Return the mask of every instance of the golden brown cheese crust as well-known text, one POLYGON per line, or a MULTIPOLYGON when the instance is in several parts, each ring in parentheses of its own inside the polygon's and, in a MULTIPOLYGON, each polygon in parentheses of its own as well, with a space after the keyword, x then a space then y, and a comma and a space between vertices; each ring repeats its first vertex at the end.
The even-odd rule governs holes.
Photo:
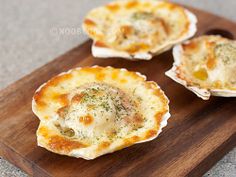
MULTIPOLYGON (((115 69, 110 67, 105 68, 99 67, 84 67, 86 68, 74 69, 67 73, 62 74, 55 77, 42 86, 36 92, 33 99, 33 112, 40 118, 41 122, 37 132, 39 146, 40 145, 51 151, 61 154, 79 157, 83 157, 87 159, 91 159, 103 154, 127 147, 138 142, 154 138, 160 132, 162 119, 169 112, 168 100, 156 83, 152 82, 147 82, 144 77, 137 73, 119 69, 115 69), (86 85, 89 82, 108 83, 112 85, 118 85, 119 89, 123 90, 130 95, 140 92, 139 99, 144 99, 142 104, 148 101, 144 100, 147 99, 150 101, 149 105, 146 109, 146 112, 136 113, 132 116, 124 117, 123 121, 128 125, 132 125, 131 136, 117 138, 117 130, 113 129, 109 130, 109 135, 107 135, 110 139, 97 140, 95 144, 92 140, 86 140, 78 139, 75 135, 77 131, 72 128, 63 128, 64 122, 68 119, 67 115, 72 106, 78 105, 86 99, 86 95, 80 94, 75 94, 71 96, 71 93, 75 87, 86 85), (92 154, 79 154, 86 149, 92 154), (142 92, 146 90, 146 93, 142 97, 142 92), (55 124, 55 116, 57 120, 57 124, 55 124), (140 127, 144 127, 141 132, 140 127), (146 118, 145 113, 149 114, 146 118), (133 130, 137 130, 137 134, 133 130), (151 97, 151 99, 144 97, 151 97), (138 88, 141 89, 139 92, 138 88), (152 104, 154 107, 151 108, 152 104)), ((86 114, 86 115, 78 117, 78 125, 82 126, 84 130, 88 130, 95 125, 97 118, 90 114, 86 114)), ((87 104, 87 112, 95 111, 96 103, 92 104, 87 104)), ((123 106, 129 108, 130 100, 125 101, 124 99, 123 106)), ((94 90, 95 94, 101 94, 95 90, 94 90)), ((135 101, 135 104, 141 104, 135 101)))
POLYGON ((50 149, 52 149, 54 151, 58 152, 62 152, 67 153, 74 149, 86 148, 85 147, 87 146, 77 141, 73 141, 69 139, 56 135, 57 136, 54 136, 50 137, 49 144, 50 149))
POLYGON ((77 141, 74 141, 60 135, 54 134, 48 127, 44 126, 40 126, 37 133, 44 138, 47 142, 48 146, 53 152, 62 153, 67 153, 74 149, 77 149, 84 148, 88 145, 86 145, 77 141))
POLYGON ((83 27, 85 31, 95 42, 94 46, 98 47, 109 48, 119 51, 124 51, 133 55, 145 52, 156 53, 159 47, 165 45, 184 36, 189 32, 191 23, 185 9, 173 3, 151 0, 143 1, 145 0, 130 0, 126 1, 115 1, 103 7, 99 7, 91 11, 86 17, 83 24, 83 27))
POLYGON ((48 88, 56 85, 62 82, 71 78, 71 74, 66 74, 62 76, 57 76, 53 78, 47 82, 47 85, 43 86, 39 91, 34 94, 34 99, 38 106, 43 109, 43 107, 46 107, 48 103, 46 103, 44 95, 50 96, 53 100, 57 100, 60 104, 65 106, 67 103, 67 99, 65 95, 65 94, 58 95, 57 93, 50 93, 50 95, 47 95, 48 88))

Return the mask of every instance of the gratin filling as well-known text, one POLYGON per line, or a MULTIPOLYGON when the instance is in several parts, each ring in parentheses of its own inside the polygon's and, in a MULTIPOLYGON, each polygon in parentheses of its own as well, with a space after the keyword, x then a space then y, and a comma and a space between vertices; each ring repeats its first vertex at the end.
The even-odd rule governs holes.
POLYGON ((123 20, 125 21, 120 21, 119 27, 117 29, 117 27, 113 29, 106 29, 110 31, 107 31, 110 36, 110 38, 108 35, 108 45, 115 46, 116 49, 120 50, 124 50, 130 53, 134 53, 140 51, 146 51, 150 49, 150 47, 159 44, 163 43, 164 40, 166 40, 168 33, 168 28, 167 24, 164 20, 153 13, 151 12, 142 11, 138 11, 133 13, 129 15, 129 18, 125 19, 123 20))
POLYGON ((142 127, 145 120, 143 116, 139 111, 140 102, 139 98, 136 99, 132 98, 120 89, 110 85, 103 83, 92 83, 85 85, 81 86, 75 89, 68 97, 70 104, 57 110, 58 118, 55 122, 56 127, 60 130, 62 134, 71 138, 75 137, 83 142, 86 141, 91 144, 96 143, 102 140, 106 141, 116 139, 120 137, 125 137, 130 133, 142 127))
POLYGON ((176 40, 188 33, 190 23, 185 11, 184 8, 174 4, 166 2, 152 0, 148 1, 141 0, 137 1, 130 0, 128 1, 118 1, 109 4, 103 7, 99 7, 94 9, 87 15, 83 25, 84 29, 95 42, 95 46, 100 47, 112 48, 118 51, 124 51, 131 54, 147 52, 154 53, 156 52, 156 48, 169 43, 173 40, 176 40))
MULTIPOLYGON (((212 88, 219 89, 228 88, 236 91, 236 79, 235 75, 236 69, 236 43, 232 41, 218 37, 212 37, 207 40, 200 40, 201 38, 196 39, 184 45, 183 46, 184 53, 183 54, 184 59, 182 64, 187 66, 183 70, 186 75, 192 76, 192 79, 188 81, 194 85, 199 85, 205 88, 212 88)), ((207 37, 203 37, 203 39, 207 37)))

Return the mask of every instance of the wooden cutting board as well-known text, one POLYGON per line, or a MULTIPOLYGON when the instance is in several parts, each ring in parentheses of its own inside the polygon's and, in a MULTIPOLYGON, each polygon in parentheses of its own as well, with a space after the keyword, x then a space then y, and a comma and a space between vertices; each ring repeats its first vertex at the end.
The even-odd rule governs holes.
MULTIPOLYGON (((203 101, 180 85, 165 76, 164 72, 171 68, 173 60, 170 51, 156 57, 150 61, 143 61, 133 62, 120 59, 96 59, 92 57, 90 52, 91 40, 77 47, 21 79, 0 92, 0 155, 8 160, 32 176, 49 177, 47 176, 68 177, 80 176, 82 177, 105 176, 131 176, 136 177, 151 176, 156 177, 161 176, 165 177, 170 176, 201 176, 229 151, 236 146, 236 98, 212 98, 208 101, 203 101), (163 89, 171 101, 170 108, 172 116, 167 126, 158 138, 153 141, 133 146, 111 154, 105 155, 92 161, 88 161, 54 154, 36 145, 36 138, 35 134, 39 121, 31 110, 31 99, 34 92, 41 84, 57 74, 75 67, 96 65, 111 66, 140 72, 148 76, 148 80, 155 80, 163 89)), ((198 27, 198 35, 203 34, 212 29, 224 29, 236 36, 236 24, 224 19, 208 13, 190 8, 197 16, 199 20, 198 27)), ((229 35, 226 31, 224 35, 229 35)))

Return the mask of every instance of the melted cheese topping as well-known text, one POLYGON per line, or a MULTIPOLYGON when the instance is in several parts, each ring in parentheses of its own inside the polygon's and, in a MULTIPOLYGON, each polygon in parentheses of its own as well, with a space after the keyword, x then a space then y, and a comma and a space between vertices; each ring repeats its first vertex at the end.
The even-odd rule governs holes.
POLYGON ((180 76, 186 79, 190 85, 198 85, 203 88, 212 89, 225 89, 236 90, 236 79, 235 75, 236 69, 236 42, 217 36, 204 36, 195 39, 183 45, 183 50, 180 69, 180 76))
MULTIPOLYGON (((124 51, 130 54, 134 54, 146 52, 156 53, 160 46, 167 45, 176 40, 188 34, 190 26, 190 22, 185 10, 182 7, 166 2, 151 0, 129 0, 127 1, 116 1, 103 7, 99 7, 91 11, 86 17, 83 24, 83 28, 87 33, 95 42, 95 46, 102 43, 102 45, 117 51, 124 51)), ((101 48, 101 45, 97 46, 101 48)))
POLYGON ((59 115, 58 123, 65 129, 69 129, 74 132, 72 135, 83 141, 87 139, 92 143, 96 143, 101 139, 108 140, 112 140, 118 137, 123 137, 127 135, 132 131, 136 130, 137 128, 141 128, 144 120, 143 116, 138 112, 139 108, 138 107, 139 101, 134 98, 129 98, 129 96, 118 88, 102 83, 93 83, 81 86, 74 91, 72 93, 69 97, 71 97, 70 103, 64 111, 64 113, 59 115))
POLYGON ((145 77, 139 74, 122 69, 116 69, 109 67, 105 68, 99 67, 94 67, 90 68, 83 68, 75 69, 57 76, 53 78, 39 88, 34 95, 32 107, 34 112, 39 118, 41 122, 37 132, 38 142, 39 145, 51 151, 61 154, 78 157, 82 157, 86 159, 92 159, 103 154, 115 151, 139 142, 151 140, 157 136, 161 131, 162 127, 166 125, 166 120, 169 116, 168 111, 168 100, 164 94, 154 82, 145 82, 145 77))

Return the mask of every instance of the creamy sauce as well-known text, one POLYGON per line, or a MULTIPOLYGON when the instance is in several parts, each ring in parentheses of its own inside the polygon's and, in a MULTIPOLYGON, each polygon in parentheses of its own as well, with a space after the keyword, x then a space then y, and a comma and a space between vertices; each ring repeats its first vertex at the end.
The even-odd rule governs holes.
POLYGON ((82 86, 73 91, 73 93, 69 96, 71 100, 69 106, 68 104, 67 109, 59 109, 64 111, 62 114, 60 111, 58 122, 62 128, 67 130, 73 138, 74 137, 83 140, 88 139, 94 142, 100 141, 100 139, 107 140, 111 140, 115 138, 123 137, 143 126, 144 119, 142 115, 138 112, 139 103, 131 97, 119 89, 113 86, 106 84, 96 83, 92 83, 87 85, 82 86))

